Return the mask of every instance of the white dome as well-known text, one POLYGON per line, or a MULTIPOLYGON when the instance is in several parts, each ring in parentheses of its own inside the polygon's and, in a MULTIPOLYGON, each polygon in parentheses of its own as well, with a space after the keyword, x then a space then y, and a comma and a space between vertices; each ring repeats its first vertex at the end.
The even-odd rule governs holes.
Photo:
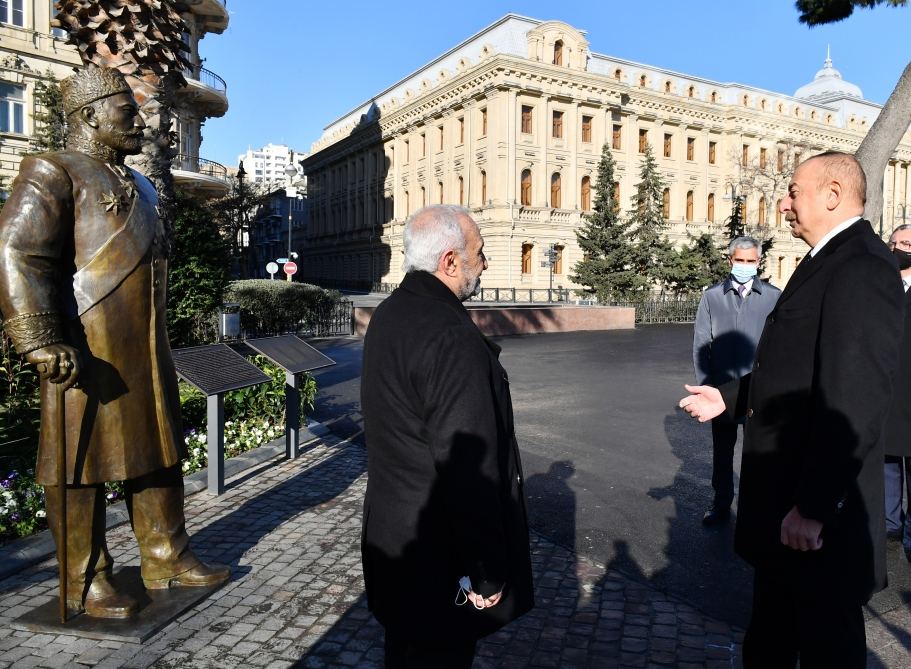
POLYGON ((828 100, 846 97, 863 98, 862 90, 856 85, 843 80, 841 73, 833 67, 832 59, 827 55, 823 68, 817 72, 813 81, 801 87, 795 93, 793 97, 811 100, 824 99, 828 100))

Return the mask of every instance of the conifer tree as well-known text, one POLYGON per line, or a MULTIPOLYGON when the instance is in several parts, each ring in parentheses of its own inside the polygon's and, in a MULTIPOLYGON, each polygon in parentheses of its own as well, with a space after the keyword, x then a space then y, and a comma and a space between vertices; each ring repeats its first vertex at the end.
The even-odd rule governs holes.
POLYGON ((667 224, 663 210, 663 194, 664 186, 650 145, 646 144, 640 171, 640 180, 637 185, 628 222, 632 246, 633 268, 636 272, 637 284, 633 289, 640 292, 656 286, 665 287, 669 279, 669 270, 677 261, 677 254, 664 234, 667 224))
POLYGON ((595 187, 595 198, 592 213, 583 215, 583 224, 576 231, 577 241, 584 254, 584 258, 575 265, 571 280, 586 287, 584 291, 589 294, 595 294, 601 302, 626 299, 630 291, 638 284, 632 264, 633 259, 629 236, 624 223, 621 219, 619 204, 615 197, 615 163, 609 148, 606 143, 602 150, 595 187))
POLYGON ((35 132, 30 142, 29 153, 42 153, 61 150, 64 148, 66 139, 66 121, 61 90, 58 82, 52 71, 48 69, 36 82, 35 89, 35 132))

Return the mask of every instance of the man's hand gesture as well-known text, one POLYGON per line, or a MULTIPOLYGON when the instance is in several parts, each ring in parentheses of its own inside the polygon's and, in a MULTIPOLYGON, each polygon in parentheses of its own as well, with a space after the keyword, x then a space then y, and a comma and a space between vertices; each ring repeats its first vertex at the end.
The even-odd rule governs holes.
POLYGON ((701 422, 706 422, 722 414, 725 410, 725 405, 719 390, 711 386, 695 386, 685 385, 684 388, 691 394, 680 400, 679 407, 701 422))

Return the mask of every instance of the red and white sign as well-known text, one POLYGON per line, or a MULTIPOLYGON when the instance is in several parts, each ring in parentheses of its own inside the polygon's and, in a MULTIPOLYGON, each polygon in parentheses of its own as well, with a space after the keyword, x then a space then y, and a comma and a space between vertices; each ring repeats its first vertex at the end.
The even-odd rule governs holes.
POLYGON ((284 273, 290 276, 296 274, 298 270, 298 267, 296 263, 292 261, 290 261, 284 264, 283 269, 284 273))

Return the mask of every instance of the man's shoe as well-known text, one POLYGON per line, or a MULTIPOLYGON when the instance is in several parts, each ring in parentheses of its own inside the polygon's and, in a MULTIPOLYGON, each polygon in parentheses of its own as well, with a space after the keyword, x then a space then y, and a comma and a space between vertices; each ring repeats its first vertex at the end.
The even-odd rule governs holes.
POLYGON ((713 505, 705 514, 702 520, 702 524, 707 527, 713 527, 727 522, 730 516, 730 507, 721 507, 713 505))
POLYGON ((113 619, 129 618, 138 611, 138 602, 131 596, 124 593, 117 592, 113 584, 107 578, 101 579, 96 578, 90 586, 84 600, 78 596, 67 595, 67 604, 69 608, 78 612, 85 612, 88 616, 100 618, 113 619))
POLYGON ((168 577, 157 579, 143 579, 145 587, 150 590, 167 589, 173 587, 204 587, 220 585, 230 579, 230 567, 222 565, 208 565, 200 563, 194 567, 182 573, 168 577))

